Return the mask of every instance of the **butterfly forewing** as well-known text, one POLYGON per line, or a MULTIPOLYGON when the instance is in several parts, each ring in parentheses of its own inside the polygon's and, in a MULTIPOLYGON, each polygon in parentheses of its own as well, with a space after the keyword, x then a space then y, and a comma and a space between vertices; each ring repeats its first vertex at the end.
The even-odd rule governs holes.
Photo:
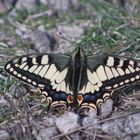
POLYGON ((83 84, 82 82, 80 90, 79 89, 77 99, 80 105, 80 107, 85 107, 97 109, 100 107, 101 103, 102 103, 111 96, 115 89, 116 91, 117 89, 140 80, 140 68, 139 64, 135 61, 127 59, 121 57, 107 56, 90 56, 85 58, 86 74, 85 81, 87 81, 83 84))
POLYGON ((5 69, 6 71, 15 77, 29 84, 39 88, 41 91, 43 96, 45 96, 45 99, 49 102, 51 106, 60 105, 68 105, 72 98, 71 81, 70 76, 71 78, 71 73, 69 70, 69 65, 71 64, 71 60, 68 56, 59 54, 44 54, 42 55, 35 55, 19 57, 20 58, 17 57, 11 60, 6 64, 5 69))

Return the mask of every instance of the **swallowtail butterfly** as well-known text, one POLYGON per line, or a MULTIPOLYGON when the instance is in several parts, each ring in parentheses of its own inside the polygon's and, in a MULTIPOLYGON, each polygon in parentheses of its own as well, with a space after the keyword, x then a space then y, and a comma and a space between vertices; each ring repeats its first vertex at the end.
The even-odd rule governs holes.
POLYGON ((122 57, 103 55, 104 56, 93 55, 89 56, 85 56, 82 49, 77 49, 76 53, 72 56, 60 54, 43 54, 18 57, 11 60, 6 64, 5 69, 6 71, 15 77, 27 83, 40 89, 41 92, 44 97, 44 99, 48 102, 50 107, 52 107, 60 105, 68 107, 76 107, 81 109, 86 108, 91 108, 97 110, 97 112, 103 102, 105 102, 112 94, 117 89, 130 84, 136 82, 140 80, 140 65, 135 60, 127 59, 122 57))

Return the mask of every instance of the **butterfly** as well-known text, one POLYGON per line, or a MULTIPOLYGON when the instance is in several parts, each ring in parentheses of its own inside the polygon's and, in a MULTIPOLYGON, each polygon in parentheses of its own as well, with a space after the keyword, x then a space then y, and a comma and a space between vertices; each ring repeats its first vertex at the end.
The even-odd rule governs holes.
POLYGON ((39 88, 43 96, 45 101, 49 104, 49 107, 63 106, 68 107, 82 109, 87 108, 96 110, 98 112, 103 102, 110 98, 115 91, 120 88, 131 84, 140 80, 140 66, 138 62, 134 60, 117 56, 105 55, 85 55, 84 51, 80 48, 75 51, 72 56, 64 54, 55 54, 51 53, 45 54, 32 55, 17 57, 11 60, 5 65, 5 69, 8 73, 17 78, 35 87, 39 88))

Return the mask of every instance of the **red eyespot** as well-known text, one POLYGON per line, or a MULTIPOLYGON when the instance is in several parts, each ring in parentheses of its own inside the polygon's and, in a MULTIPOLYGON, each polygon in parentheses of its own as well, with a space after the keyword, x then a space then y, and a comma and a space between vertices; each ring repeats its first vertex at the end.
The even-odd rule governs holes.
POLYGON ((69 95, 68 94, 67 101, 68 103, 72 103, 73 101, 73 96, 69 95))
POLYGON ((77 102, 78 100, 79 104, 81 104, 83 100, 83 96, 82 95, 78 95, 77 98, 77 102))

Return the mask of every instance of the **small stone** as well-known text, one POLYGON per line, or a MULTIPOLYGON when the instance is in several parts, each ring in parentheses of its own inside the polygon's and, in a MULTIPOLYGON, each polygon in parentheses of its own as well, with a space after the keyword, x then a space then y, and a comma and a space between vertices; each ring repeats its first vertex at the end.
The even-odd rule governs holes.
POLYGON ((66 26, 62 25, 58 25, 58 27, 57 27, 59 32, 60 32, 65 35, 68 35, 69 38, 77 38, 81 37, 84 33, 84 29, 76 25, 72 25, 66 26))
POLYGON ((38 136, 37 135, 37 140, 50 140, 50 138, 58 134, 57 129, 56 131, 56 127, 47 127, 49 128, 42 129, 40 130, 38 136))
POLYGON ((138 114, 130 115, 126 121, 125 126, 126 132, 129 134, 139 134, 140 132, 140 113, 136 113, 138 114))
POLYGON ((111 113, 113 109, 113 100, 112 99, 108 99, 106 102, 101 105, 100 112, 100 116, 104 118, 105 117, 109 116, 111 113))
POLYGON ((8 132, 4 130, 0 130, 0 140, 10 140, 11 139, 10 136, 8 132))
POLYGON ((0 105, 1 107, 5 105, 5 107, 8 103, 6 99, 5 100, 4 96, 1 96, 0 99, 0 105))
POLYGON ((33 47, 35 47, 32 49, 39 51, 40 53, 51 52, 52 52, 55 47, 56 43, 56 41, 54 37, 49 33, 44 31, 38 30, 37 30, 32 34, 31 39, 34 45, 33 47))
POLYGON ((58 43, 61 51, 61 53, 65 53, 69 51, 69 49, 71 49, 72 42, 76 42, 80 37, 81 39, 81 37, 84 33, 84 29, 80 27, 77 25, 66 25, 68 26, 64 25, 58 25, 57 27, 57 31, 63 35, 61 36, 59 35, 58 43))
POLYGON ((98 124, 98 127, 97 126, 96 124, 98 121, 97 117, 91 117, 87 116, 89 117, 85 117, 82 122, 83 127, 84 126, 91 125, 93 124, 92 128, 93 126, 95 129, 98 128, 100 128, 98 124), (95 125, 94 126, 94 124, 95 124, 95 125))
POLYGON ((140 113, 136 113, 138 114, 135 114, 127 116, 117 119, 109 121, 106 122, 102 124, 102 131, 106 133, 114 138, 126 140, 130 139, 131 137, 128 136, 135 136, 140 134, 140 120, 139 122, 140 117, 140 113))
POLYGON ((123 126, 122 121, 123 123, 124 119, 120 119, 116 120, 116 122, 114 121, 109 121, 105 122, 102 126, 102 131, 108 134, 109 135, 113 136, 115 138, 116 137, 120 137, 120 136, 123 131, 123 126))
MULTIPOLYGON (((36 129, 38 131, 42 129, 45 129, 47 127, 54 127, 55 126, 55 122, 56 116, 46 116, 44 117, 40 120, 36 121, 38 120, 35 120, 32 122, 36 129)), ((35 132, 35 131, 34 129, 34 134, 37 135, 35 132)))
POLYGON ((43 118, 43 122, 46 126, 50 127, 55 125, 56 116, 50 116, 52 117, 47 116, 43 118))
POLYGON ((15 29, 16 34, 19 36, 24 39, 30 39, 31 37, 32 32, 28 27, 27 29, 26 25, 17 24, 16 26, 18 27, 15 29))
POLYGON ((94 133, 95 131, 101 128, 101 125, 96 123, 98 122, 98 119, 96 113, 96 111, 94 110, 90 110, 88 116, 84 118, 83 117, 82 125, 85 126, 86 128, 85 127, 85 131, 89 133, 90 134, 94 133), (90 124, 90 127, 86 127, 87 126, 89 126, 90 124))
POLYGON ((80 133, 78 132, 79 133, 74 133, 71 135, 70 136, 72 140, 82 140, 82 136, 78 134, 80 133))
POLYGON ((60 132, 64 133, 68 133, 68 132, 73 130, 81 126, 78 124, 78 115, 72 112, 67 112, 65 113, 56 119, 56 125, 60 132))
POLYGON ((134 135, 133 140, 140 140, 140 134, 139 134, 135 136, 134 135))

